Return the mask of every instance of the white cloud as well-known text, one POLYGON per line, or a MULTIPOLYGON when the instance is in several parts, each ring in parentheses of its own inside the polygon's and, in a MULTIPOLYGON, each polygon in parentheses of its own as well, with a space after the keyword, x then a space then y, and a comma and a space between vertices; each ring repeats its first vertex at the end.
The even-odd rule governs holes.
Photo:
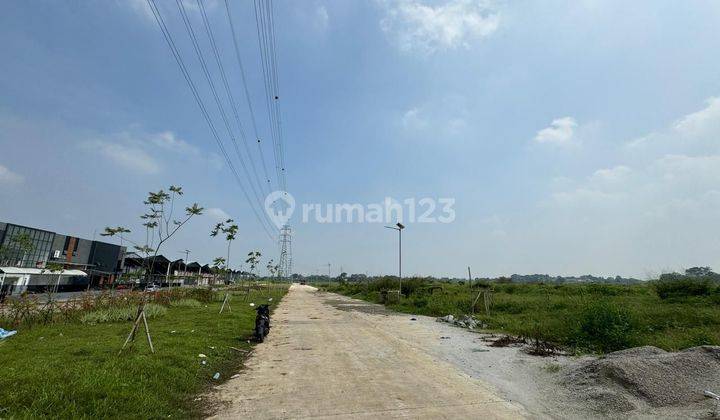
POLYGON ((133 172, 140 174, 155 174, 160 172, 161 166, 155 159, 142 149, 124 144, 99 140, 87 142, 83 144, 85 148, 94 152, 106 159, 133 172))
POLYGON ((150 22, 154 22, 155 20, 154 16, 150 7, 148 4, 147 0, 125 0, 121 1, 117 1, 119 5, 125 5, 131 9, 135 13, 142 18, 150 22))
POLYGON ((575 207, 580 205, 591 206, 596 208, 603 204, 611 204, 612 201, 617 201, 622 195, 617 193, 602 191, 598 189, 582 187, 571 191, 552 193, 552 197, 555 203, 564 207, 575 207))
POLYGON ((448 0, 444 4, 435 6, 427 5, 418 0, 382 1, 378 2, 384 10, 385 15, 380 23, 383 30, 387 34, 395 38, 399 48, 404 51, 415 51, 425 54, 431 54, 439 50, 455 49, 460 47, 468 48, 472 41, 478 40, 489 36, 497 30, 500 20, 500 14, 491 7, 489 2, 481 0, 448 0))
POLYGON ((222 222, 232 218, 225 211, 220 208, 207 208, 204 213, 211 218, 217 222, 222 222))
POLYGON ((461 95, 449 95, 442 98, 424 102, 411 107, 398 116, 399 120, 399 125, 413 141, 428 140, 434 142, 454 141, 457 145, 468 139, 471 132, 470 115, 465 104, 465 98, 461 95))
POLYGON ((600 169, 594 172, 591 178, 593 180, 596 182, 605 183, 612 183, 621 182, 625 180, 630 175, 632 171, 629 167, 623 165, 619 165, 612 168, 600 169))
POLYGON ((706 107, 696 112, 686 115, 674 124, 674 129, 680 134, 684 136, 700 136, 712 133, 716 134, 720 132, 720 98, 716 97, 711 97, 706 100, 706 107))
POLYGON ((220 156, 212 152, 204 152, 193 145, 180 138, 171 131, 165 131, 154 133, 145 132, 134 126, 132 129, 84 142, 79 145, 83 148, 92 151, 128 169, 145 174, 151 174, 158 173, 165 166, 176 164, 184 165, 191 162, 217 170, 223 168, 224 162, 220 156), (162 165, 163 157, 167 157, 166 165, 162 165))
POLYGON ((200 154, 199 150, 185 141, 178 138, 171 130, 158 133, 144 135, 147 139, 147 140, 156 145, 165 149, 185 155, 195 156, 200 154))
POLYGON ((534 139, 537 143, 546 143, 562 145, 571 143, 573 139, 577 125, 576 121, 571 117, 564 117, 556 119, 551 122, 550 126, 538 131, 534 139))
POLYGON ((720 97, 710 97, 705 102, 705 107, 699 110, 685 115, 678 119, 674 123, 641 137, 629 141, 624 144, 624 150, 630 157, 649 156, 654 157, 667 154, 700 156, 705 155, 712 155, 720 153, 720 97))
POLYGON ((321 5, 316 8, 315 13, 315 25, 317 29, 323 31, 328 28, 329 20, 329 15, 326 7, 321 5))
POLYGON ((6 184, 13 185, 22 183, 24 181, 24 177, 12 171, 6 167, 0 164, 0 184, 6 184))
MULTIPOLYGON (((125 6, 142 19, 149 23, 155 23, 155 19, 152 10, 148 4, 147 0, 119 0, 117 3, 121 6, 125 6)), ((187 13, 199 13, 200 11, 196 1, 186 0, 182 0, 182 3, 187 13)), ((210 14, 217 7, 217 2, 214 0, 203 0, 206 11, 210 14)), ((168 2, 158 1, 155 3, 163 15, 165 15, 165 11, 163 9, 168 2)), ((172 2, 172 6, 173 8, 176 2, 172 2)))
POLYGON ((401 123, 404 128, 410 130, 418 130, 426 128, 428 124, 426 120, 421 116, 421 110, 417 106, 406 111, 403 115, 401 119, 401 123))

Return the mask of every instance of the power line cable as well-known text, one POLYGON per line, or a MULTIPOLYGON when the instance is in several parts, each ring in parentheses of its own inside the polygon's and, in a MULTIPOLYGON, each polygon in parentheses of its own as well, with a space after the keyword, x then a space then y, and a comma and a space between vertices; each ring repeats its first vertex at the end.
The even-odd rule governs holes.
POLYGON ((220 73, 222 83, 231 106, 236 123, 238 127, 247 157, 250 163, 253 174, 259 190, 261 193, 264 189, 263 184, 260 180, 256 166, 249 147, 247 143, 247 137, 240 119, 239 114, 234 97, 230 88, 222 61, 220 51, 217 46, 213 32, 202 0, 197 0, 197 2, 201 15, 206 33, 210 42, 213 54, 220 73))
POLYGON ((273 81, 274 85, 274 92, 276 119, 278 130, 278 144, 281 169, 283 177, 283 182, 286 182, 285 167, 285 161, 283 135, 282 116, 280 109, 279 94, 278 59, 275 31, 273 0, 267 0, 267 6, 269 19, 271 56, 273 81))
MULTIPOLYGON (((227 117, 227 115, 217 92, 212 76, 209 70, 194 30, 184 6, 183 0, 175 0, 180 13, 196 54, 200 63, 205 77, 210 87, 212 95, 214 99, 222 120, 229 136, 233 144, 236 154, 239 159, 243 170, 260 209, 262 209, 264 205, 252 181, 246 164, 238 146, 237 142, 227 117)), ((272 229, 272 224, 269 220, 269 216, 265 213, 265 220, 272 229)))
POLYGON ((239 68, 250 115, 258 151, 263 169, 263 173, 265 177, 269 191, 272 191, 271 181, 269 176, 261 142, 261 138, 258 131, 255 114, 250 95, 246 78, 244 67, 241 56, 234 24, 232 18, 229 5, 229 0, 225 0, 224 2, 229 25, 230 26, 236 59, 239 68))
POLYGON ((229 168, 233 174, 237 183, 240 188, 256 218, 269 238, 274 241, 274 238, 263 222, 264 218, 261 218, 241 181, 240 177, 231 160, 220 138, 213 122, 185 65, 179 50, 174 41, 154 0, 146 0, 167 44, 171 51, 192 94, 194 99, 200 110, 202 115, 206 122, 229 168))
POLYGON ((266 3, 261 0, 254 0, 254 6, 258 39, 266 97, 266 105, 270 126, 271 135, 273 142, 273 152, 275 160, 275 167, 279 185, 282 189, 286 190, 286 183, 284 177, 284 168, 282 162, 282 157, 280 147, 280 133, 278 121, 278 112, 277 103, 279 96, 274 85, 276 70, 274 70, 270 25, 269 10, 266 3))

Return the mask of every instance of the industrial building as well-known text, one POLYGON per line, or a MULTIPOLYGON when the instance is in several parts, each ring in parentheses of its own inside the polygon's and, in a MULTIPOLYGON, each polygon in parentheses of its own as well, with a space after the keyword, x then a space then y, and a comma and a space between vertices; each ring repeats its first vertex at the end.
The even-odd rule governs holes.
POLYGON ((49 285, 58 291, 77 291, 112 283, 122 271, 125 248, 114 244, 59 234, 51 231, 4 222, 0 222, 0 294, 17 294, 25 291, 34 292, 46 291, 49 285), (61 266, 61 269, 50 269, 61 266))

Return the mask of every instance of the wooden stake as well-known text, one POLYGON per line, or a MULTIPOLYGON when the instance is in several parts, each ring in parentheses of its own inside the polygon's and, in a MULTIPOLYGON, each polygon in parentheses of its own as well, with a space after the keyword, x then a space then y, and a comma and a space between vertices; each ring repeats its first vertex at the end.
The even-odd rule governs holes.
POLYGON ((229 302, 229 292, 226 292, 223 303, 222 305, 219 313, 221 314, 226 306, 227 306, 229 311, 231 311, 231 308, 229 302))
POLYGON ((119 356, 125 348, 129 342, 134 341, 135 334, 139 324, 140 320, 141 309, 139 309, 135 320, 133 324, 133 326, 124 343, 118 354, 119 356))
POLYGON ((484 291, 480 290, 474 301, 472 305, 472 312, 473 316, 475 312, 475 308, 476 304, 480 297, 483 292, 484 291))
POLYGON ((145 304, 144 304, 138 308, 138 312, 135 319, 133 326, 118 354, 119 356, 126 347, 127 347, 128 343, 134 343, 135 337, 137 332, 139 328, 140 322, 143 321, 146 333, 146 336, 152 353, 154 353, 154 346, 153 346, 145 313, 145 304))
POLYGON ((154 353, 154 348, 149 331, 147 320, 145 314, 144 309, 143 307, 142 316, 146 332, 147 339, 152 353, 154 353))

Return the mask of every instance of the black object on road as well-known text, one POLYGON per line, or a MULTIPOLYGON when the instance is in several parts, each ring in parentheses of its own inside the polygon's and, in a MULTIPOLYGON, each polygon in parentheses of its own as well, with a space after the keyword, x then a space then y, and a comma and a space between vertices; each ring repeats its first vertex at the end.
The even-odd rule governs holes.
POLYGON ((255 324, 255 339, 259 342, 263 342, 265 337, 269 333, 270 325, 270 318, 269 305, 263 304, 264 305, 259 305, 256 309, 257 312, 255 324))

